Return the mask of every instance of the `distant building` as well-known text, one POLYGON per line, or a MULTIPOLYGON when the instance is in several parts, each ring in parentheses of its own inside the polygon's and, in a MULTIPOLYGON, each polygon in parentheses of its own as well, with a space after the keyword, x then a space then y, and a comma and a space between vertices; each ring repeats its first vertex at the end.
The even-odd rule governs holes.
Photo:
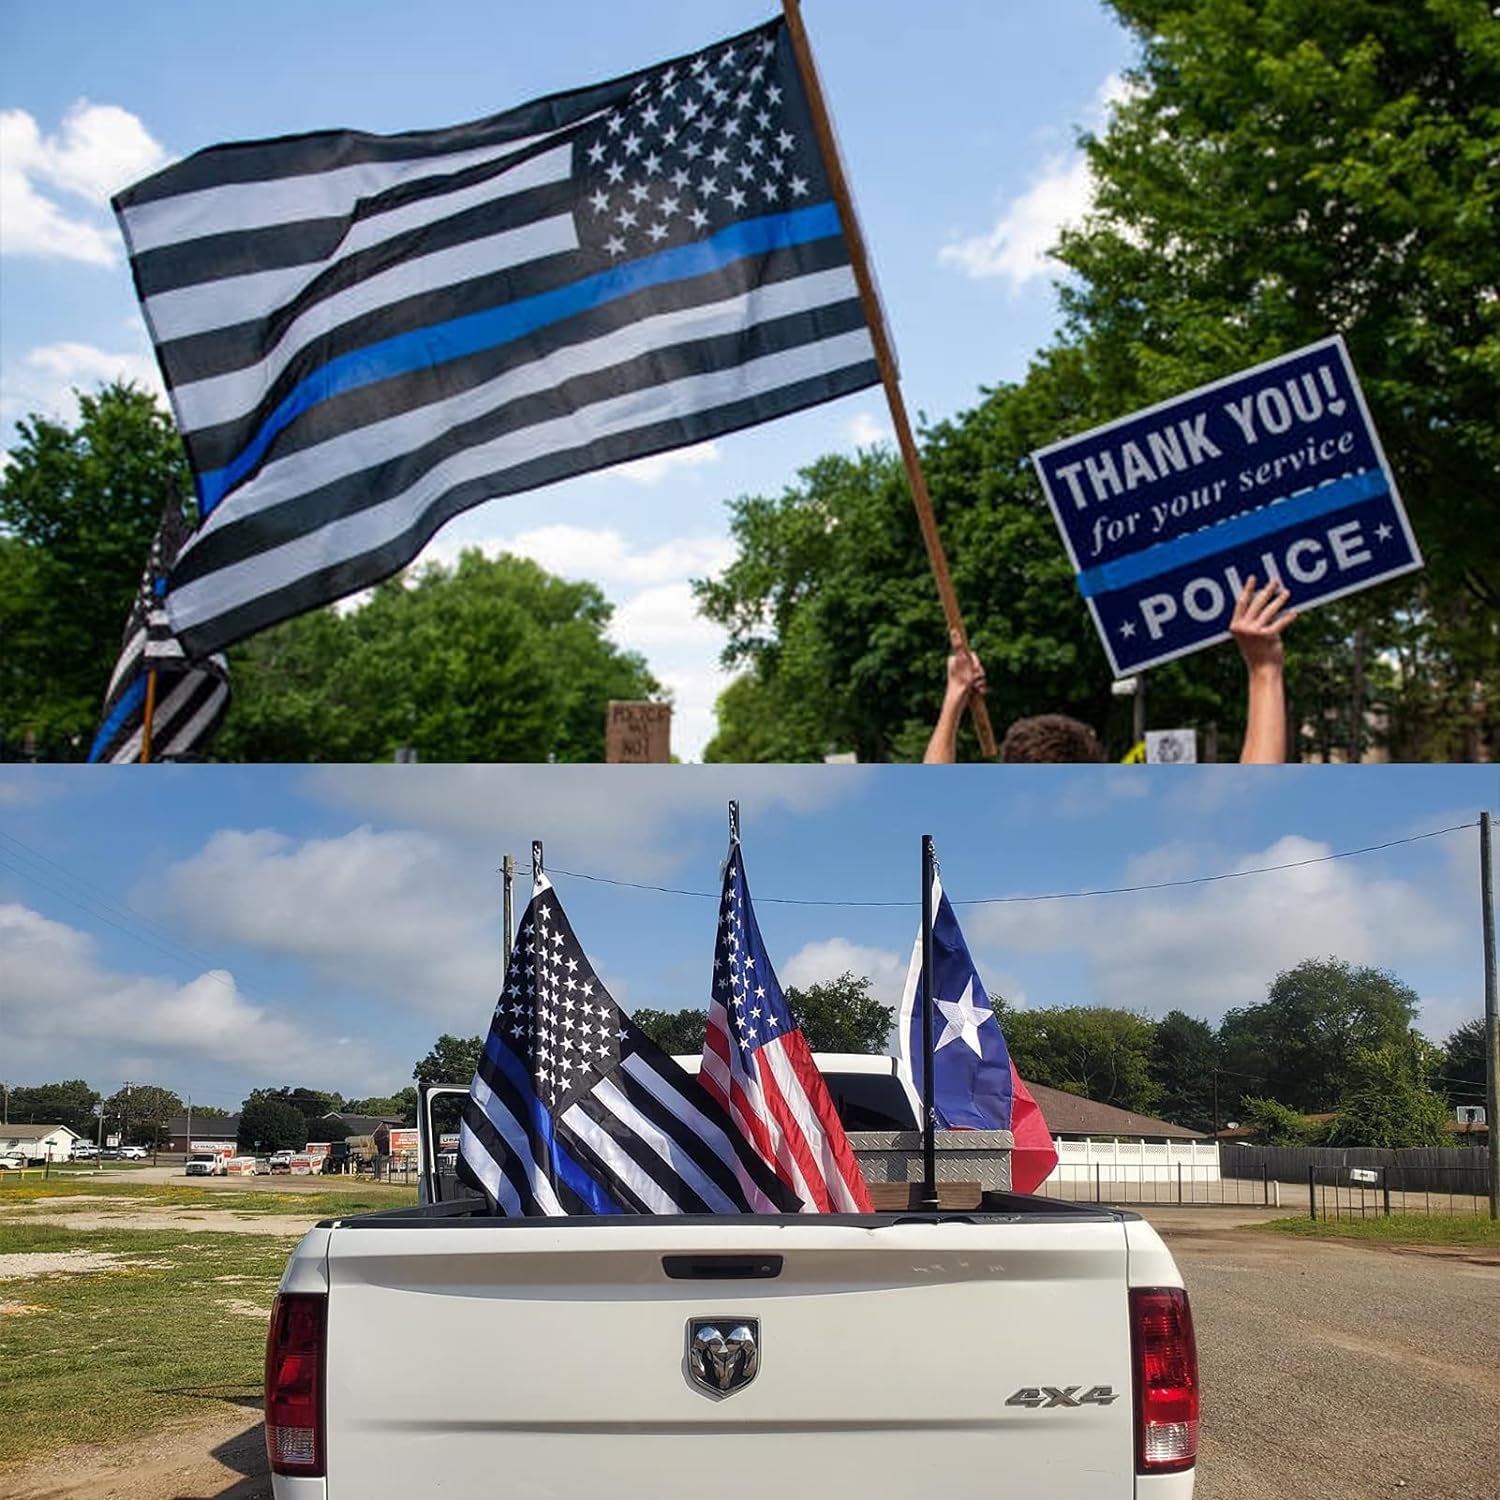
POLYGON ((65 1125, 43 1124, 9 1124, 0 1126, 0 1156, 20 1155, 31 1161, 61 1161, 69 1159, 74 1143, 85 1138, 65 1125))
POLYGON ((240 1114, 203 1116, 195 1113, 191 1118, 191 1135, 189 1135, 189 1118, 186 1114, 173 1117, 165 1123, 162 1149, 171 1153, 183 1154, 196 1150, 211 1150, 218 1146, 236 1144, 240 1120, 240 1114))
POLYGON ((1059 1163, 1049 1180, 1066 1183, 1187 1182, 1218 1181, 1220 1174, 1219 1149, 1209 1132, 1194 1130, 1046 1086, 1027 1085, 1041 1110, 1058 1149, 1059 1163))
POLYGON ((372 1136, 383 1126, 399 1126, 403 1123, 400 1115, 373 1116, 354 1114, 343 1111, 331 1111, 320 1118, 327 1121, 338 1121, 345 1127, 349 1136, 372 1136))

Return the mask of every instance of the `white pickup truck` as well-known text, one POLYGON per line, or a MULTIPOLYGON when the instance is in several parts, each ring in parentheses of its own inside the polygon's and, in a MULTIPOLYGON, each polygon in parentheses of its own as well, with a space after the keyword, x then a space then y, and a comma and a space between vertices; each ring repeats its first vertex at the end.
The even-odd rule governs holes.
POLYGON ((843 1499, 1186 1500, 1193 1493, 1198 1417, 1197 1372, 1190 1313, 1179 1273, 1158 1235, 1135 1214, 995 1191, 975 1210, 837 1216, 532 1219, 490 1218, 473 1198, 323 1222, 309 1232, 292 1255, 273 1309, 266 1358, 266 1434, 277 1500, 404 1500, 438 1494, 657 1500, 818 1495, 843 1499))

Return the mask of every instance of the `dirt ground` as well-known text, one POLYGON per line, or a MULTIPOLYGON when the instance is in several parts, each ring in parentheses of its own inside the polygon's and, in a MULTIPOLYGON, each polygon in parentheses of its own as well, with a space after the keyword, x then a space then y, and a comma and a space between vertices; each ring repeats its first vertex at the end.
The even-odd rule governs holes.
MULTIPOLYGON (((1500 1378, 1493 1361, 1500 1320, 1500 1252, 1408 1249, 1254 1234, 1239 1226, 1266 1218, 1265 1211, 1182 1208, 1151 1213, 1177 1258, 1192 1295, 1205 1397, 1197 1500, 1359 1500, 1410 1495, 1426 1500, 1495 1500, 1497 1435, 1500 1431, 1500 1378)), ((0 1475, 0 1498, 20 1500, 270 1500, 257 1410, 223 1403, 200 1423, 103 1449, 74 1450, 37 1470, 0 1475)))

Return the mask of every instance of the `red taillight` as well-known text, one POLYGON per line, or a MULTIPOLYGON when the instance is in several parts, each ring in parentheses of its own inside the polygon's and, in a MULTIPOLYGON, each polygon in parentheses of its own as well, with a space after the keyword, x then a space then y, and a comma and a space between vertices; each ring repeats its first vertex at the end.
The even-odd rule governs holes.
POLYGON ((327 1297, 323 1294, 279 1293, 273 1305, 267 1341, 265 1369, 265 1430, 268 1456, 272 1473, 303 1476, 324 1475, 324 1388, 327 1297))
POLYGON ((1159 1473, 1185 1470, 1195 1465, 1198 1439, 1199 1397, 1196 1351, 1191 1315, 1186 1292, 1179 1288, 1131 1289, 1130 1297, 1137 1440, 1137 1473, 1159 1473))

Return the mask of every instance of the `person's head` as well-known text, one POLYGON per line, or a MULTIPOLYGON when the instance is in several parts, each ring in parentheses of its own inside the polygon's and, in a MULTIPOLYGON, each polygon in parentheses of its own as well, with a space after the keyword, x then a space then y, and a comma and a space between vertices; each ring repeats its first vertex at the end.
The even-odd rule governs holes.
POLYGON ((1018 720, 1010 726, 1000 748, 999 761, 1010 763, 1098 763, 1104 760, 1103 747, 1092 729, 1076 719, 1062 715, 1042 715, 1018 720))

